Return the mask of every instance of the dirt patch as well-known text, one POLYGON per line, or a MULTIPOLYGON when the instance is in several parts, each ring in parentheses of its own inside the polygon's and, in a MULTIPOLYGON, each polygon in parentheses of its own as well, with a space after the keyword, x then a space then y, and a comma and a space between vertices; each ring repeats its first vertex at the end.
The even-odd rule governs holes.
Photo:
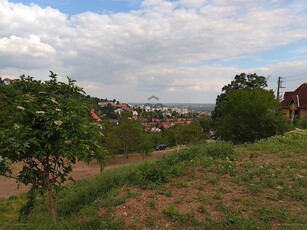
MULTIPOLYGON (((184 174, 175 178, 162 186, 151 189, 145 189, 137 186, 129 187, 123 187, 117 198, 125 197, 124 202, 117 206, 111 207, 101 207, 98 213, 102 216, 110 216, 123 221, 126 229, 193 229, 206 226, 210 229, 216 223, 234 223, 248 226, 254 220, 260 220, 272 224, 272 226, 280 226, 286 222, 285 218, 292 218, 292 221, 299 226, 303 226, 300 219, 306 219, 304 202, 292 199, 290 193, 281 201, 278 197, 278 189, 263 185, 260 192, 249 187, 253 185, 243 181, 238 181, 242 172, 247 172, 240 165, 247 162, 252 163, 249 170, 255 171, 262 165, 270 163, 276 167, 280 167, 289 160, 277 156, 263 155, 250 159, 248 155, 235 162, 238 173, 234 175, 224 174, 218 171, 216 167, 210 168, 204 168, 200 166, 189 167, 185 167, 184 174)), ((303 170, 294 169, 290 171, 295 173, 300 171, 301 175, 303 170)), ((286 183, 290 178, 285 178, 282 183, 286 183)), ((301 162, 295 158, 295 162, 301 162)))
MULTIPOLYGON (((122 155, 113 156, 109 158, 106 162, 106 166, 104 170, 111 170, 118 167, 129 164, 139 162, 146 160, 152 160, 169 153, 175 150, 173 149, 169 149, 162 151, 156 151, 152 152, 150 156, 145 157, 140 154, 129 154, 129 158, 127 159, 122 155)), ((77 162, 73 167, 73 171, 70 176, 72 176, 75 180, 82 179, 90 178, 96 176, 100 174, 100 168, 99 163, 95 160, 94 160, 88 164, 84 162, 77 162)), ((28 187, 21 184, 18 188, 18 185, 14 179, 7 178, 3 176, 0 176, 0 198, 7 198, 11 196, 15 196, 27 191, 28 187)), ((13 172, 16 172, 22 168, 22 163, 17 163, 13 165, 13 172)))

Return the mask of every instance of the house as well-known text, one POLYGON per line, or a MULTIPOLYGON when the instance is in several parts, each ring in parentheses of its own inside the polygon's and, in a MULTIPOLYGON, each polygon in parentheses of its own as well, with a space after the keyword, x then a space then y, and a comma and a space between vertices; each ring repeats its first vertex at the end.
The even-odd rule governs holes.
POLYGON ((98 105, 101 107, 105 107, 109 105, 107 104, 112 104, 110 102, 106 101, 100 101, 102 102, 98 102, 98 105))
POLYGON ((291 120, 293 123, 294 119, 307 117, 307 83, 303 83, 302 85, 298 87, 295 91, 291 92, 285 92, 283 101, 281 102, 280 106, 285 116, 291 120))
POLYGON ((8 85, 12 83, 12 80, 8 78, 4 78, 6 79, 3 79, 3 83, 6 85, 8 85))
POLYGON ((120 115, 122 115, 120 114, 124 111, 123 110, 122 108, 117 108, 119 109, 115 109, 114 112, 120 115))
POLYGON ((95 113, 94 109, 91 109, 90 111, 92 118, 96 119, 94 120, 100 121, 100 117, 95 113))

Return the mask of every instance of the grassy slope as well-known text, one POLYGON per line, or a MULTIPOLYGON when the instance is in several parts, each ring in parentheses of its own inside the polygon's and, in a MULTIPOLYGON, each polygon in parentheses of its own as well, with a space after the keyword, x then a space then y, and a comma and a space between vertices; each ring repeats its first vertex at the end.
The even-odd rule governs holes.
POLYGON ((19 225, 16 213, 25 197, 12 198, 0 201, 0 222, 9 229, 129 229, 185 229, 189 228, 224 229, 261 229, 268 228, 278 229, 282 228, 299 229, 306 228, 306 210, 307 201, 306 197, 307 131, 295 131, 283 136, 270 138, 251 145, 233 146, 227 143, 200 144, 191 147, 178 154, 176 153, 160 159, 156 162, 129 166, 105 173, 98 177, 91 180, 81 181, 74 185, 68 186, 57 194, 59 222, 55 227, 50 224, 43 202, 39 201, 27 225, 19 225))

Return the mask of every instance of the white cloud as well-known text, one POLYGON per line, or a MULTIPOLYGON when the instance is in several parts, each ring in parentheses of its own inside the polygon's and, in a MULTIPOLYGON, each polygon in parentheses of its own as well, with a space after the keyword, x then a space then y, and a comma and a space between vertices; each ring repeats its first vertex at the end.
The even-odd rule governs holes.
MULTIPOLYGON (((41 76, 47 74, 50 69, 62 75, 69 75, 83 84, 86 91, 92 92, 101 97, 109 93, 123 100, 137 100, 138 96, 158 91, 170 101, 176 99, 185 99, 185 92, 189 92, 193 100, 201 101, 200 95, 208 93, 211 102, 222 86, 228 82, 238 73, 249 70, 243 66, 230 67, 218 65, 211 65, 217 60, 229 60, 239 58, 246 55, 256 55, 262 51, 266 51, 307 38, 307 16, 303 13, 307 5, 301 1, 293 1, 293 4, 286 5, 281 1, 273 1, 272 5, 264 0, 257 1, 235 0, 231 1, 213 0, 181 0, 177 2, 162 0, 147 0, 143 1, 139 10, 130 12, 111 14, 99 14, 87 12, 69 17, 56 9, 48 8, 42 8, 33 4, 29 6, 11 3, 6 0, 0 0, 0 75, 4 74, 35 73, 41 76)), ((289 69, 282 68, 283 64, 272 66, 268 65, 257 70, 270 74, 279 68, 289 73, 289 69)), ((302 74, 307 72, 302 65, 302 74)))
POLYGON ((12 54, 21 55, 27 54, 31 56, 37 56, 41 57, 47 55, 49 55, 55 53, 55 49, 49 45, 41 43, 40 38, 36 35, 30 35, 29 37, 25 38, 17 37, 13 35, 9 38, 3 37, 5 38, 0 39, 0 48, 2 52, 0 53, 8 55, 12 54))
POLYGON ((46 67, 52 62, 52 57, 56 52, 54 48, 47 44, 41 43, 40 38, 35 35, 30 35, 29 37, 23 38, 12 35, 10 38, 5 37, 0 39, 0 68, 15 67, 29 69, 29 68, 46 67))
POLYGON ((185 7, 194 8, 198 8, 202 6, 209 1, 205 0, 179 0, 180 5, 184 6, 185 7))

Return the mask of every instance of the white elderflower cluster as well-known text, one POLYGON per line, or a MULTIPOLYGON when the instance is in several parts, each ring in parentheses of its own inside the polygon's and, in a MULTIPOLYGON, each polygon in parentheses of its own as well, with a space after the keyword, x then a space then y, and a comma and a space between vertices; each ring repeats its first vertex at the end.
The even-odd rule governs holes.
POLYGON ((17 106, 17 109, 24 110, 25 110, 25 108, 21 106, 17 106))
POLYGON ((54 120, 54 124, 58 126, 60 126, 64 123, 60 120, 56 120, 55 122, 54 120))
POLYGON ((56 100, 56 99, 52 97, 51 100, 53 103, 58 104, 59 104, 56 100))

